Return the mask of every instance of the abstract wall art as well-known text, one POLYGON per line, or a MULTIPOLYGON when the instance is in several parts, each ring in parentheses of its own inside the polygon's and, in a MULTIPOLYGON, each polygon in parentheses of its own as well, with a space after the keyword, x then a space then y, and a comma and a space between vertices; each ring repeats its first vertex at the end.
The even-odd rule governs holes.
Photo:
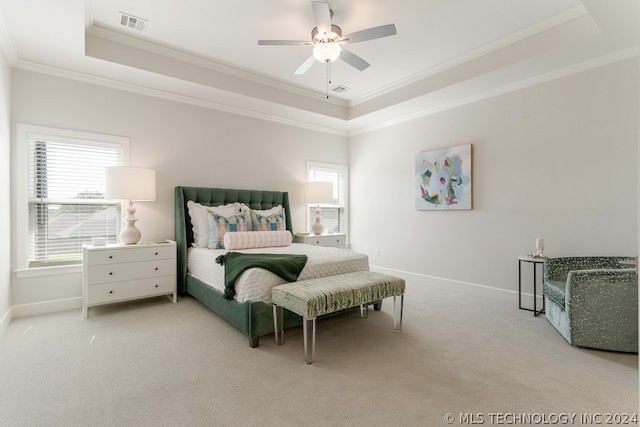
POLYGON ((468 144, 436 150, 421 152, 416 155, 415 164, 415 201, 417 210, 467 210, 472 209, 472 145, 468 144))

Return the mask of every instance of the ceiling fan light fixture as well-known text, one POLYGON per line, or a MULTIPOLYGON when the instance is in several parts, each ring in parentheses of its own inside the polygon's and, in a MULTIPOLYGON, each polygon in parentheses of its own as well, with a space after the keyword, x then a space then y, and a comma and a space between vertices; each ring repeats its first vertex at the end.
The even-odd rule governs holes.
POLYGON ((313 54, 316 59, 320 62, 332 62, 339 58, 341 51, 341 46, 337 43, 330 43, 320 43, 315 46, 313 50, 313 54))
POLYGON ((330 69, 329 64, 339 58, 357 70, 362 71, 371 66, 368 62, 346 49, 342 48, 344 44, 361 42, 391 36, 397 34, 395 24, 390 24, 367 28, 350 34, 343 37, 341 27, 331 23, 333 13, 328 3, 321 1, 312 1, 311 4, 316 25, 311 32, 311 41, 289 40, 258 40, 258 45, 271 45, 275 46, 290 45, 298 45, 313 46, 313 52, 295 71, 294 75, 302 75, 317 61, 327 64, 328 74, 330 69))
POLYGON ((311 33, 312 41, 315 43, 320 43, 333 42, 338 41, 342 39, 342 31, 340 27, 332 24, 331 27, 331 31, 327 33, 328 32, 321 33, 316 26, 311 33))

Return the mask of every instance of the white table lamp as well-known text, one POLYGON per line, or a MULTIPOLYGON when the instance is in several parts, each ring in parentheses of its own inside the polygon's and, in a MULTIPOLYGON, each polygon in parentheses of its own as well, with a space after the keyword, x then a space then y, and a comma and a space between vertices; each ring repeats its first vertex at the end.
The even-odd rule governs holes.
POLYGON ((305 204, 316 204, 316 211, 315 222, 312 227, 312 230, 315 235, 321 235, 324 229, 321 223, 320 208, 320 203, 333 203, 333 184, 329 182, 307 182, 304 184, 305 200, 305 204))
POLYGON ((133 200, 140 201, 154 201, 156 196, 156 175, 155 170, 142 168, 123 166, 115 166, 105 168, 105 199, 120 199, 129 200, 129 204, 127 208, 127 215, 124 220, 126 225, 121 231, 119 236, 122 243, 127 244, 134 244, 141 240, 141 232, 134 226, 137 219, 135 216, 135 209, 133 205, 133 200))

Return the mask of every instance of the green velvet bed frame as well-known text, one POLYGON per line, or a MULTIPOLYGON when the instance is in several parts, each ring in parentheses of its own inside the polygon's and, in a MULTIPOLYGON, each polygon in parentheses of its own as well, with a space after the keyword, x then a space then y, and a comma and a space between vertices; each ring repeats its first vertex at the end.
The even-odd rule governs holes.
MULTIPOLYGON (((194 239, 191 222, 187 207, 188 200, 209 206, 217 206, 237 202, 243 203, 253 209, 268 209, 281 204, 285 210, 286 229, 293 233, 288 193, 287 192, 177 186, 175 190, 175 240, 177 244, 177 277, 178 291, 183 294, 188 293, 214 312, 229 322, 247 336, 251 347, 258 347, 260 336, 274 332, 272 305, 261 302, 245 302, 241 303, 224 299, 222 293, 187 274, 187 249, 192 246, 194 239)), ((291 312, 285 312, 284 327, 290 327, 300 325, 303 319, 291 312)))

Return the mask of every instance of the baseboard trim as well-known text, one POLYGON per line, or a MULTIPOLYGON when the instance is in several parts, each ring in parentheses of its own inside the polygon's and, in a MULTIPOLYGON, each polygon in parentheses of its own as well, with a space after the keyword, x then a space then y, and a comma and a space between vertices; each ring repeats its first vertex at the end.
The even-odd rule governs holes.
POLYGON ((461 281, 428 275, 383 267, 375 266, 371 265, 370 267, 372 271, 395 273, 405 279, 413 277, 414 278, 427 279, 440 282, 444 284, 446 283, 453 284, 471 286, 485 288, 491 290, 510 293, 517 294, 517 291, 483 285, 475 283, 461 281))
MULTIPOLYGON (((77 309, 82 308, 82 297, 55 300, 11 306, 0 320, 0 335, 2 334, 10 322, 14 318, 25 317, 77 309)), ((371 265, 371 270, 385 273, 394 274, 405 279, 427 279, 445 284, 451 284, 478 287, 493 291, 505 292, 517 295, 518 291, 505 289, 469 282, 461 281, 413 272, 371 265)), ((522 295, 531 298, 532 294, 523 292, 522 295)), ((542 298, 539 294, 538 298, 542 298)))
POLYGON ((26 317, 57 312, 72 310, 82 308, 82 297, 55 300, 33 303, 12 306, 11 310, 12 318, 26 317))
MULTIPOLYGON (((400 270, 376 266, 370 266, 371 270, 385 273, 394 274, 407 280, 410 278, 419 279, 427 279, 438 282, 441 284, 451 284, 478 287, 493 291, 506 292, 517 296, 518 292, 517 290, 512 290, 494 287, 470 282, 466 282, 434 276, 400 270)), ((533 302, 533 294, 528 292, 522 292, 522 297, 526 298, 526 303, 533 302)), ((543 298, 542 293, 537 296, 537 303, 541 308, 543 298)), ((523 305, 525 302, 523 299, 523 305)))

